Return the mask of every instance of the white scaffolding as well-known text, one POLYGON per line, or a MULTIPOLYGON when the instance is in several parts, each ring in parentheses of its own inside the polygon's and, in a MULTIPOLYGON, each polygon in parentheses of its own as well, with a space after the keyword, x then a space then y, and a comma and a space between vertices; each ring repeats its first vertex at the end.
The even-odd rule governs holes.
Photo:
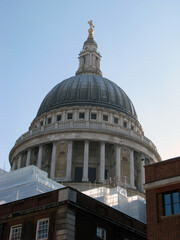
POLYGON ((47 173, 43 171, 32 165, 27 167, 23 168, 0 175, 0 204, 2 204, 26 198, 43 193, 58 189, 65 187, 64 186, 52 180, 47 177, 47 173))
POLYGON ((115 208, 115 209, 124 213, 144 223, 146 223, 146 203, 144 198, 138 195, 130 196, 132 197, 127 196, 127 191, 123 188, 122 188, 118 186, 117 187, 111 188, 101 187, 85 191, 83 191, 83 193, 101 202, 106 204, 111 207, 115 208))

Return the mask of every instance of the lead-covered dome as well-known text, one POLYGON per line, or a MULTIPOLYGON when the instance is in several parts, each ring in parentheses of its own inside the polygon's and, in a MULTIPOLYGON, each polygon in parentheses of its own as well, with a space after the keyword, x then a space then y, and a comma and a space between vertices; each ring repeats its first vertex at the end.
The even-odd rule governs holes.
POLYGON ((57 109, 62 107, 75 106, 89 106, 102 107, 115 110, 121 112, 130 116, 137 119, 136 111, 131 101, 124 91, 114 83, 106 78, 93 74, 79 74, 79 75, 69 78, 63 81, 58 84, 47 94, 42 103, 38 111, 37 116, 38 116, 53 109, 57 109))
POLYGON ((101 187, 105 182, 125 186, 131 194, 137 191, 143 192, 144 174, 144 164, 148 164, 161 160, 155 146, 149 139, 144 136, 143 130, 138 120, 133 104, 124 91, 113 82, 103 77, 100 68, 100 62, 101 56, 97 49, 97 45, 93 37, 93 31, 94 25, 89 21, 90 26, 88 39, 84 43, 83 48, 79 55, 79 66, 76 75, 61 82, 54 87, 47 95, 44 99, 38 111, 37 116, 30 125, 29 131, 25 133, 16 141, 15 145, 11 151, 9 159, 13 170, 21 168, 32 164, 47 172, 50 178, 59 182, 63 182, 73 187, 83 190, 96 187, 99 182, 101 187))

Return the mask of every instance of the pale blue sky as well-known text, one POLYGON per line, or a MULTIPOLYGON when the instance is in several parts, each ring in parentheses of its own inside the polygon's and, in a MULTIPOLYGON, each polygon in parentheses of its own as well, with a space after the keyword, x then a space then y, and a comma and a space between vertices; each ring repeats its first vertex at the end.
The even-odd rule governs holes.
POLYGON ((101 67, 104 77, 108 78, 120 86, 128 95, 133 102, 140 122, 147 137, 153 141, 163 159, 175 157, 180 155, 179 147, 180 143, 180 52, 180 0, 95 0, 88 1, 82 0, 33 0, 29 1, 23 0, 0 0, 0 79, 1 83, 0 94, 1 121, 0 128, 0 167, 9 170, 8 155, 18 137, 28 130, 30 124, 35 117, 41 102, 50 89, 61 81, 74 75, 78 67, 78 55, 88 35, 88 20, 92 19, 95 26, 94 36, 102 56, 101 67))

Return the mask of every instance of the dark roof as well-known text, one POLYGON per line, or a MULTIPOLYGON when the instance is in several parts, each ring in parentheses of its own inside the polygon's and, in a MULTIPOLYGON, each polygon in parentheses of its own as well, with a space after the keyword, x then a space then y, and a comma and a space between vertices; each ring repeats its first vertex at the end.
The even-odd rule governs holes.
POLYGON ((37 113, 37 117, 44 113, 49 111, 53 109, 58 109, 63 107, 74 106, 89 106, 102 107, 115 110, 126 114, 136 119, 137 117, 135 109, 131 101, 124 91, 114 83, 111 81, 98 75, 92 74, 82 74, 67 79, 63 81, 58 84, 47 94, 42 103, 37 113))

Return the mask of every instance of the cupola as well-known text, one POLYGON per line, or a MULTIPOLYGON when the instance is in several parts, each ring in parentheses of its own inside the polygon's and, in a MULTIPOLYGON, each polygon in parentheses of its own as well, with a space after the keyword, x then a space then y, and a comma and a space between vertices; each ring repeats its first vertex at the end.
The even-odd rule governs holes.
POLYGON ((94 39, 93 35, 94 31, 93 28, 95 27, 92 22, 92 20, 89 21, 90 28, 89 31, 88 29, 89 35, 87 39, 84 43, 83 48, 79 55, 79 67, 77 73, 76 71, 76 75, 83 74, 96 74, 102 76, 102 73, 100 69, 100 62, 101 56, 99 52, 97 50, 97 44, 94 39))

